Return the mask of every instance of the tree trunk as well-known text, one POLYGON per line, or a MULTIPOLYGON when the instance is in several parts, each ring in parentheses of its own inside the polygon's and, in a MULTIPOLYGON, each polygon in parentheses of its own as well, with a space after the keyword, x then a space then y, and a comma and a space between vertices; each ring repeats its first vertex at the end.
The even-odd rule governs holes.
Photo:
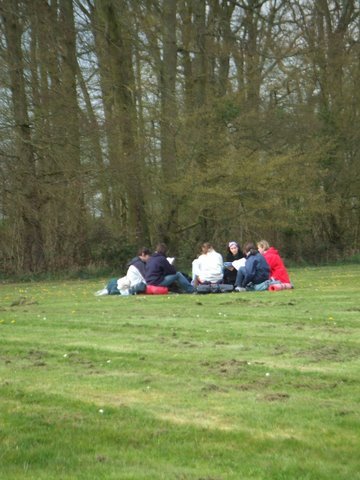
POLYGON ((21 45, 22 30, 20 18, 19 6, 17 1, 3 1, 0 10, 5 28, 5 35, 7 46, 7 62, 10 75, 10 82, 14 121, 16 153, 18 160, 13 181, 13 204, 11 210, 13 214, 21 218, 23 225, 23 232, 15 239, 18 243, 18 249, 22 249, 21 262, 18 268, 28 271, 40 271, 44 266, 43 241, 40 219, 41 195, 37 177, 35 154, 32 138, 25 87, 23 57, 21 45))
POLYGON ((145 203, 141 180, 144 166, 140 158, 138 146, 136 141, 137 131, 137 116, 134 91, 135 87, 132 54, 132 37, 130 16, 126 0, 118 2, 98 0, 95 3, 95 23, 94 28, 97 32, 97 49, 101 63, 100 73, 102 80, 104 106, 107 117, 107 123, 111 132, 115 123, 116 129, 109 138, 109 148, 111 168, 116 178, 120 178, 123 186, 123 192, 118 192, 118 196, 125 198, 127 235, 130 241, 142 244, 149 239, 147 219, 145 211, 145 203))

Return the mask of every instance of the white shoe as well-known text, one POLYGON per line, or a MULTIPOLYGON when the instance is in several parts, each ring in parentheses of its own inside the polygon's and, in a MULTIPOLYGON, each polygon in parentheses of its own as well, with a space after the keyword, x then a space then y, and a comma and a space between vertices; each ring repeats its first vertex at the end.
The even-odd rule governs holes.
POLYGON ((95 296, 101 296, 108 295, 108 291, 107 288, 104 288, 100 290, 95 293, 95 296))
POLYGON ((240 287, 235 287, 234 291, 235 290, 237 292, 245 292, 246 290, 246 288, 240 287))

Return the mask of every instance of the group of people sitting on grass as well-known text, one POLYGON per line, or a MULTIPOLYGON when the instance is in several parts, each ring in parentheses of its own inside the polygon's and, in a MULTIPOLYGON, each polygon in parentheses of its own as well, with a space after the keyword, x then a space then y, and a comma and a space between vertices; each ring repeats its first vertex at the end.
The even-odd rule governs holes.
POLYGON ((183 293, 203 293, 236 291, 234 292, 293 289, 286 267, 277 250, 265 240, 257 242, 257 248, 253 242, 246 243, 242 250, 237 242, 229 241, 227 248, 227 253, 225 263, 221 254, 216 251, 210 242, 202 243, 200 255, 192 262, 192 277, 177 270, 173 264, 174 258, 167 257, 167 246, 163 243, 159 243, 153 253, 146 247, 141 248, 136 256, 128 263, 126 275, 118 279, 111 279, 104 289, 98 291, 95 295, 132 295, 141 293, 156 294, 165 294, 169 291, 183 293))

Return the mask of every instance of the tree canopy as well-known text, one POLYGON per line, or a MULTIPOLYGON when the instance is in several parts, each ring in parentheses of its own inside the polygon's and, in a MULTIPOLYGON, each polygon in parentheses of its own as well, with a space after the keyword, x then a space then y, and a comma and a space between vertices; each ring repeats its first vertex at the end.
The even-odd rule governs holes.
POLYGON ((222 252, 229 240, 245 241, 265 238, 279 247, 288 259, 325 260, 359 252, 360 242, 360 28, 359 3, 355 0, 95 0, 0 0, 0 265, 5 272, 60 270, 84 265, 119 262, 138 247, 164 241, 184 260, 194 257, 199 242, 210 241, 222 252))

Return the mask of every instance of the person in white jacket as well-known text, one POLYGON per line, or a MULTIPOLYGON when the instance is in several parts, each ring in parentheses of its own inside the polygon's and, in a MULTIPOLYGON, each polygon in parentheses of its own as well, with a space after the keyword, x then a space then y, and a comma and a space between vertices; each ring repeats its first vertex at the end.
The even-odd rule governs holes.
POLYGON ((126 295, 140 293, 144 292, 146 288, 145 274, 146 264, 150 256, 151 252, 147 247, 142 247, 139 251, 137 256, 132 259, 127 265, 128 268, 125 276, 118 279, 111 279, 105 288, 95 293, 96 296, 109 295, 119 295, 117 294, 126 295))
POLYGON ((216 252, 211 243, 207 242, 202 244, 201 249, 202 252, 200 256, 192 262, 192 275, 193 283, 195 287, 199 284, 206 283, 221 283, 223 279, 223 273, 224 267, 222 254, 216 252))

